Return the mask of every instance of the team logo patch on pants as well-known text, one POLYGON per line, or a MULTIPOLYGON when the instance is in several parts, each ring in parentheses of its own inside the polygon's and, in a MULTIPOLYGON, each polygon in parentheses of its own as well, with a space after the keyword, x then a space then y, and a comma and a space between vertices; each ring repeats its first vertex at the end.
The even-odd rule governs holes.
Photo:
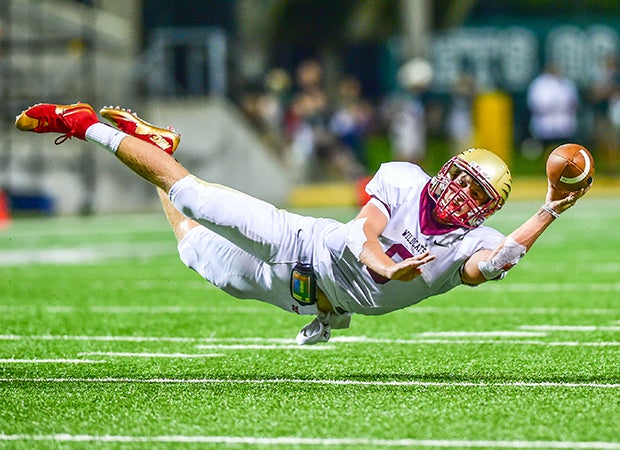
POLYGON ((302 305, 311 305, 316 303, 316 276, 311 265, 298 263, 292 270, 290 288, 292 298, 302 305))

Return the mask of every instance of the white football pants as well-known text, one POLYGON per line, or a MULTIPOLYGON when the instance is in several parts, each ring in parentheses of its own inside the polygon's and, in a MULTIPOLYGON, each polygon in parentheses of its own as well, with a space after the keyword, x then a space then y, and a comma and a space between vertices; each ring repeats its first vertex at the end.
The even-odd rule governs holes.
POLYGON ((204 226, 194 228, 180 241, 178 248, 181 259, 185 264, 217 287, 237 298, 260 300, 299 314, 317 314, 316 305, 306 306, 299 305, 290 295, 290 277, 293 266, 298 262, 311 262, 313 257, 313 225, 322 219, 301 216, 279 209, 268 203, 226 187, 202 181, 192 176, 188 176, 174 184, 169 193, 170 200, 179 211, 204 226))

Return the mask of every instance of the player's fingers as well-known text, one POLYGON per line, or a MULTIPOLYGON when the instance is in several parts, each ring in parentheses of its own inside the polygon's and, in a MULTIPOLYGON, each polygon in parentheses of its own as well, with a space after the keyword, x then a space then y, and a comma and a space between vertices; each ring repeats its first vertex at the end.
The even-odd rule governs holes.
POLYGON ((592 185, 593 184, 589 184, 589 185, 577 191, 575 191, 575 200, 576 200, 582 197, 591 189, 592 185))
POLYGON ((408 258, 411 259, 417 260, 419 261, 423 261, 427 262, 432 260, 435 259, 435 255, 432 255, 429 251, 425 251, 425 252, 419 255, 408 258))
POLYGON ((408 258, 402 262, 409 267, 419 267, 435 259, 436 257, 435 255, 431 255, 428 251, 423 254, 408 258))
POLYGON ((570 192, 568 196, 561 200, 559 205, 563 211, 573 206, 577 201, 579 199, 585 195, 590 189, 591 185, 583 188, 579 190, 570 192))
POLYGON ((420 260, 425 264, 435 259, 436 259, 436 255, 434 255, 427 251, 421 255, 419 256, 421 256, 420 260))

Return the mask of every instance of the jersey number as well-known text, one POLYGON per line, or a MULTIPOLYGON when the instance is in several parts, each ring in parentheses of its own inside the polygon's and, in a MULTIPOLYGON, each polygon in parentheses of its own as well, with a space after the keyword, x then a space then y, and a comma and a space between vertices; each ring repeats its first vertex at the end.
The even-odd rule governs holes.
MULTIPOLYGON (((414 256, 401 244, 394 244, 386 250, 385 254, 392 259, 397 262, 414 256), (393 258, 396 254, 397 258, 393 258)), ((371 269, 367 268, 369 273, 373 279, 377 284, 384 284, 391 280, 387 278, 382 276, 371 269)))

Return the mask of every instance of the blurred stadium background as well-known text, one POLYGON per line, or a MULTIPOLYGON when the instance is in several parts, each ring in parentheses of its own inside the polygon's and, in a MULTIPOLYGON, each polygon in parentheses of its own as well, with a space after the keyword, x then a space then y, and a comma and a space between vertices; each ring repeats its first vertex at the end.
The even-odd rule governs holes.
POLYGON ((606 98, 596 98, 593 88, 608 75, 608 61, 620 55, 620 3, 616 0, 513 0, 505 3, 492 0, 194 0, 1 0, 0 5, 0 131, 0 190, 12 214, 82 214, 150 211, 158 206, 152 189, 132 175, 105 152, 96 152, 75 139, 55 149, 49 136, 22 135, 14 130, 14 116, 32 103, 87 101, 96 108, 113 103, 134 109, 150 122, 173 125, 184 136, 178 159, 198 175, 246 191, 282 206, 343 205, 357 203, 360 183, 384 161, 400 157, 389 130, 396 120, 390 108, 413 98, 411 122, 403 122, 410 139, 423 143, 412 158, 433 173, 446 158, 470 145, 490 148, 508 160, 518 181, 514 194, 525 195, 530 184, 539 198, 543 196, 544 153, 529 133, 526 95, 529 84, 551 62, 577 86, 579 94, 578 126, 573 138, 593 151, 599 176, 593 192, 613 194, 620 168, 619 115, 620 78, 616 72, 610 78, 615 84, 606 98), (422 119, 414 113, 421 106, 422 119), (607 128, 597 126, 601 117, 607 128))

